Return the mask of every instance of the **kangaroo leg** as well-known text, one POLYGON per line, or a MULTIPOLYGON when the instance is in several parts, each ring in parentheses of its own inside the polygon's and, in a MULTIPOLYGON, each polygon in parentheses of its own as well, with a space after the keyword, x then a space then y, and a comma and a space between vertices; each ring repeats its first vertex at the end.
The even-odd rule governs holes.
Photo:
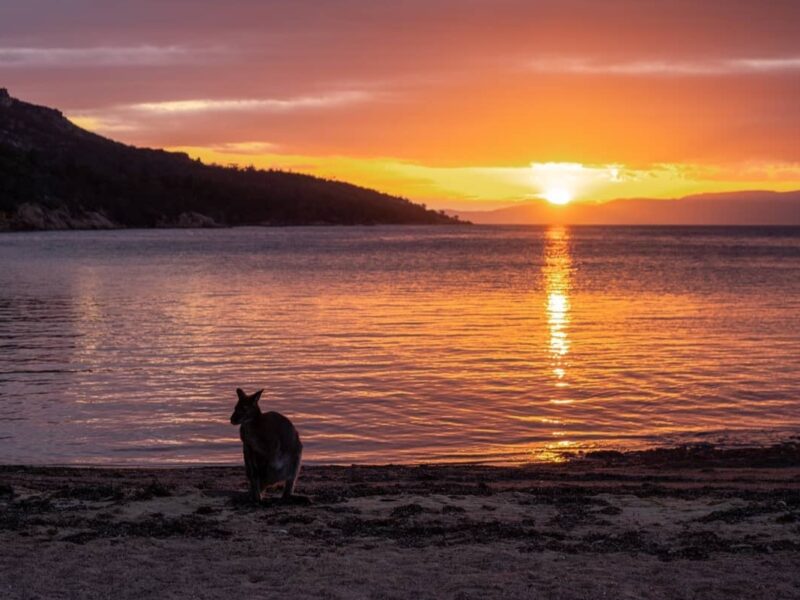
POLYGON ((260 502, 261 496, 261 487, 257 468, 252 451, 247 445, 243 445, 243 450, 246 473, 249 485, 249 491, 251 499, 256 503, 260 502))
POLYGON ((295 497, 293 493, 300 469, 302 456, 302 450, 300 450, 290 472, 290 476, 285 482, 283 492, 283 499, 287 500, 295 497))
POLYGON ((286 499, 292 497, 294 488, 296 481, 296 476, 286 480, 284 485, 283 494, 283 498, 286 499))

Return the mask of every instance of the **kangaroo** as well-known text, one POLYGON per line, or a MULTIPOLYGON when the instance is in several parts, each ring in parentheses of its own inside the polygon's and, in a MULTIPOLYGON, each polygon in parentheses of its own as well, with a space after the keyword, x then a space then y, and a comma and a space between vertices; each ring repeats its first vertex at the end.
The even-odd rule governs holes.
POLYGON ((299 472, 303 447, 297 431, 289 419, 276 412, 262 413, 258 405, 263 389, 249 396, 241 389, 236 389, 238 400, 230 420, 232 425, 240 425, 240 436, 243 446, 244 461, 251 499, 259 504, 265 488, 279 482, 284 481, 283 496, 284 501, 308 499, 292 495, 299 472))

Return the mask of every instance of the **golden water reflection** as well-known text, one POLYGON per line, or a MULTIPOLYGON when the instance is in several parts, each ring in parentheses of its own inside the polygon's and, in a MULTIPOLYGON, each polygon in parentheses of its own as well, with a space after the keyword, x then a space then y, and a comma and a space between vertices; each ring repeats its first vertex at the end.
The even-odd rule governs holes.
MULTIPOLYGON (((544 261, 542 271, 546 295, 546 314, 548 329, 550 368, 554 385, 557 390, 549 399, 549 403, 567 405, 574 401, 567 395, 570 345, 569 332, 571 306, 570 302, 571 280, 573 267, 570 252, 570 238, 568 228, 561 226, 554 226, 546 231, 544 250, 544 261)), ((564 460, 565 455, 575 443, 565 438, 569 433, 556 428, 551 434, 558 440, 537 449, 538 459, 553 462, 564 460)), ((558 419, 558 425, 564 426, 563 420, 558 419)))
MULTIPOLYGON (((572 264, 569 248, 569 232, 564 226, 554 226, 547 230, 545 244, 543 273, 547 298, 546 309, 549 332, 549 345, 551 364, 551 371, 557 387, 568 387, 567 374, 568 362, 567 358, 570 348, 568 333, 570 321, 570 296, 572 264)), ((564 399, 552 401, 564 403, 564 399)))

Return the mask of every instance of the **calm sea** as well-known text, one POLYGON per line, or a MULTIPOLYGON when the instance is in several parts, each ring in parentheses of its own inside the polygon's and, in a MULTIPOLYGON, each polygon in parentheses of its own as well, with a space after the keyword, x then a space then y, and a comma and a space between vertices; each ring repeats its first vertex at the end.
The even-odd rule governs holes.
POLYGON ((800 434, 800 228, 750 228, 460 227, 268 228, 205 230, 28 233, 0 235, 0 463, 226 463, 241 460, 237 429, 228 423, 237 387, 265 390, 261 406, 289 415, 302 434, 308 463, 464 461, 511 462, 548 459, 593 448, 637 448, 696 441, 730 444, 766 443, 800 434))

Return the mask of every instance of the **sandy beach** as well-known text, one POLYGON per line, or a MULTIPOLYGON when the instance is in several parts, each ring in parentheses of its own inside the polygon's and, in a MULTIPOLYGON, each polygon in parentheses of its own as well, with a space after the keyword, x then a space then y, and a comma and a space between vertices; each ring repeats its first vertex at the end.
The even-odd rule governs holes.
POLYGON ((311 506, 281 504, 271 499, 258 507, 247 502, 242 468, 128 469, 0 466, 0 595, 9 600, 39 598, 223 598, 227 597, 376 598, 798 598, 800 593, 800 450, 795 443, 764 449, 720 451, 705 447, 631 453, 599 453, 563 463, 507 467, 459 466, 398 466, 306 467, 297 490, 312 500, 311 506))

